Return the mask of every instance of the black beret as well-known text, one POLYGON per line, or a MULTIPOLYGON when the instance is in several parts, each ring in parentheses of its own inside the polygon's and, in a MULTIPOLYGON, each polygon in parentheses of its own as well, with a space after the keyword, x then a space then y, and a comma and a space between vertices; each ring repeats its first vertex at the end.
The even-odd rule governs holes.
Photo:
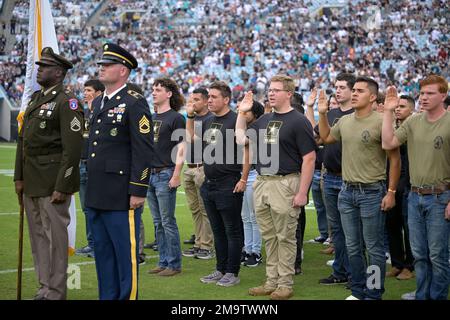
POLYGON ((44 66, 59 66, 67 70, 73 68, 73 64, 68 60, 61 55, 54 53, 53 49, 50 47, 44 47, 41 52, 41 56, 40 60, 36 62, 37 65, 44 66))
POLYGON ((125 65, 128 69, 134 69, 138 67, 138 63, 134 56, 127 51, 123 48, 118 45, 111 43, 107 43, 103 45, 103 53, 101 59, 96 64, 121 64, 125 65))

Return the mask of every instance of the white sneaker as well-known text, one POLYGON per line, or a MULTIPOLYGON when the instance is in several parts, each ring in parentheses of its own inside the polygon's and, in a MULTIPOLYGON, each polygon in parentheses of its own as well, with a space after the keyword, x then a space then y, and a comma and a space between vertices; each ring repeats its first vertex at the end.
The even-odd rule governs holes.
POLYGON ((361 300, 359 299, 352 295, 348 296, 345 300, 361 300))
POLYGON ((416 291, 412 291, 414 292, 409 292, 402 295, 401 298, 403 300, 414 300, 416 299, 415 294, 416 296, 416 291))
POLYGON ((390 254, 388 253, 386 253, 386 263, 392 265, 391 258, 390 254))
POLYGON ((323 245, 329 246, 331 243, 332 242, 330 237, 328 237, 323 243, 323 245))
POLYGON ((333 263, 334 263, 334 259, 332 260, 328 260, 326 263, 326 265, 332 267, 333 263))

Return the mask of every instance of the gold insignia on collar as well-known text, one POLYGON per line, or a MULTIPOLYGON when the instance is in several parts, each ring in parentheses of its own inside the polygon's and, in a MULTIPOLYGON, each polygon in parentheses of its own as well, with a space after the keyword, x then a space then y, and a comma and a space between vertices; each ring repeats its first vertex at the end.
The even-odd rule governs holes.
POLYGON ((144 134, 148 134, 150 131, 150 122, 145 115, 143 115, 139 122, 139 129, 140 133, 144 134))
POLYGON ((119 96, 117 96, 116 99, 119 100, 122 98, 119 96))

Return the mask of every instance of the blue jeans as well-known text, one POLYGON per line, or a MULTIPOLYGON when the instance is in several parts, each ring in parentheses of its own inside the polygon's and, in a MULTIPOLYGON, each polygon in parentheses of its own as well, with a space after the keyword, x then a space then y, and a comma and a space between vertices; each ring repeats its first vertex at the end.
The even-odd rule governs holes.
POLYGON ((88 179, 87 168, 87 163, 84 161, 80 161, 79 169, 80 171, 80 188, 79 193, 80 203, 83 211, 85 215, 86 233, 86 237, 88 242, 88 246, 93 249, 94 247, 94 242, 91 229, 91 225, 90 220, 88 216, 87 210, 85 206, 85 201, 87 186, 88 179))
POLYGON ((414 264, 416 275, 416 282, 417 288, 416 295, 416 299, 421 300, 425 299, 442 300, 446 300, 448 295, 450 282, 449 252, 448 247, 450 222, 444 218, 445 209, 450 198, 450 190, 440 195, 420 195, 414 192, 410 192, 408 200, 408 222, 411 247, 415 259, 414 264))
POLYGON ((176 270, 181 270, 181 248, 179 232, 175 217, 176 197, 177 188, 169 188, 169 182, 173 174, 174 169, 167 169, 157 173, 152 173, 150 177, 149 188, 147 193, 147 197, 155 228, 155 237, 158 245, 159 259, 159 266, 163 268, 168 268, 176 270))
POLYGON ((257 175, 257 170, 251 170, 248 177, 246 189, 244 193, 243 199, 242 210, 242 217, 244 232, 244 249, 246 253, 251 253, 260 254, 261 252, 262 241, 260 232, 258 224, 257 224, 253 201, 253 184, 256 179, 257 175))
POLYGON ((346 279, 350 277, 350 266, 348 258, 343 227, 342 229, 341 215, 338 208, 338 197, 342 184, 342 178, 333 174, 325 173, 323 177, 323 191, 324 203, 326 208, 327 220, 330 227, 332 239, 335 251, 335 259, 332 267, 334 276, 339 279, 346 279))
POLYGON ((205 179, 200 191, 213 233, 216 253, 216 269, 223 273, 233 273, 237 275, 240 269, 240 260, 243 243, 242 220, 241 216, 243 197, 243 193, 233 193, 233 190, 240 177, 231 177, 227 176, 221 179, 215 180, 205 179))
POLYGON ((319 231, 322 238, 327 239, 328 237, 328 226, 326 209, 324 203, 320 184, 321 176, 321 170, 315 170, 312 182, 312 194, 314 205, 316 209, 317 215, 317 222, 319 231))
POLYGON ((380 182, 357 186, 349 185, 344 182, 338 200, 338 206, 341 213, 342 224, 346 240, 346 244, 351 270, 351 274, 352 280, 351 285, 352 295, 359 299, 381 299, 384 292, 384 283, 386 264, 384 245, 385 217, 385 213, 381 211, 381 203, 383 198, 386 193, 386 186, 384 182, 380 182), (364 250, 364 243, 365 243, 368 255, 368 265, 366 264, 364 250))

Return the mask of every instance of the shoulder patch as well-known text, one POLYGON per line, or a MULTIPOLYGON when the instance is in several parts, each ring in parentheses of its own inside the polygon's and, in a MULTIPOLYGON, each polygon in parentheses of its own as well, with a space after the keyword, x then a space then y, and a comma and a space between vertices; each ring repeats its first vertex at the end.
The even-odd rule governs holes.
POLYGON ((71 110, 77 110, 78 108, 78 103, 77 99, 69 99, 69 106, 71 110))
POLYGON ((127 93, 137 99, 144 98, 144 96, 137 92, 133 90, 128 90, 127 93))
POLYGON ((145 115, 143 115, 139 122, 139 129, 140 133, 144 134, 148 134, 150 131, 150 122, 145 115))

